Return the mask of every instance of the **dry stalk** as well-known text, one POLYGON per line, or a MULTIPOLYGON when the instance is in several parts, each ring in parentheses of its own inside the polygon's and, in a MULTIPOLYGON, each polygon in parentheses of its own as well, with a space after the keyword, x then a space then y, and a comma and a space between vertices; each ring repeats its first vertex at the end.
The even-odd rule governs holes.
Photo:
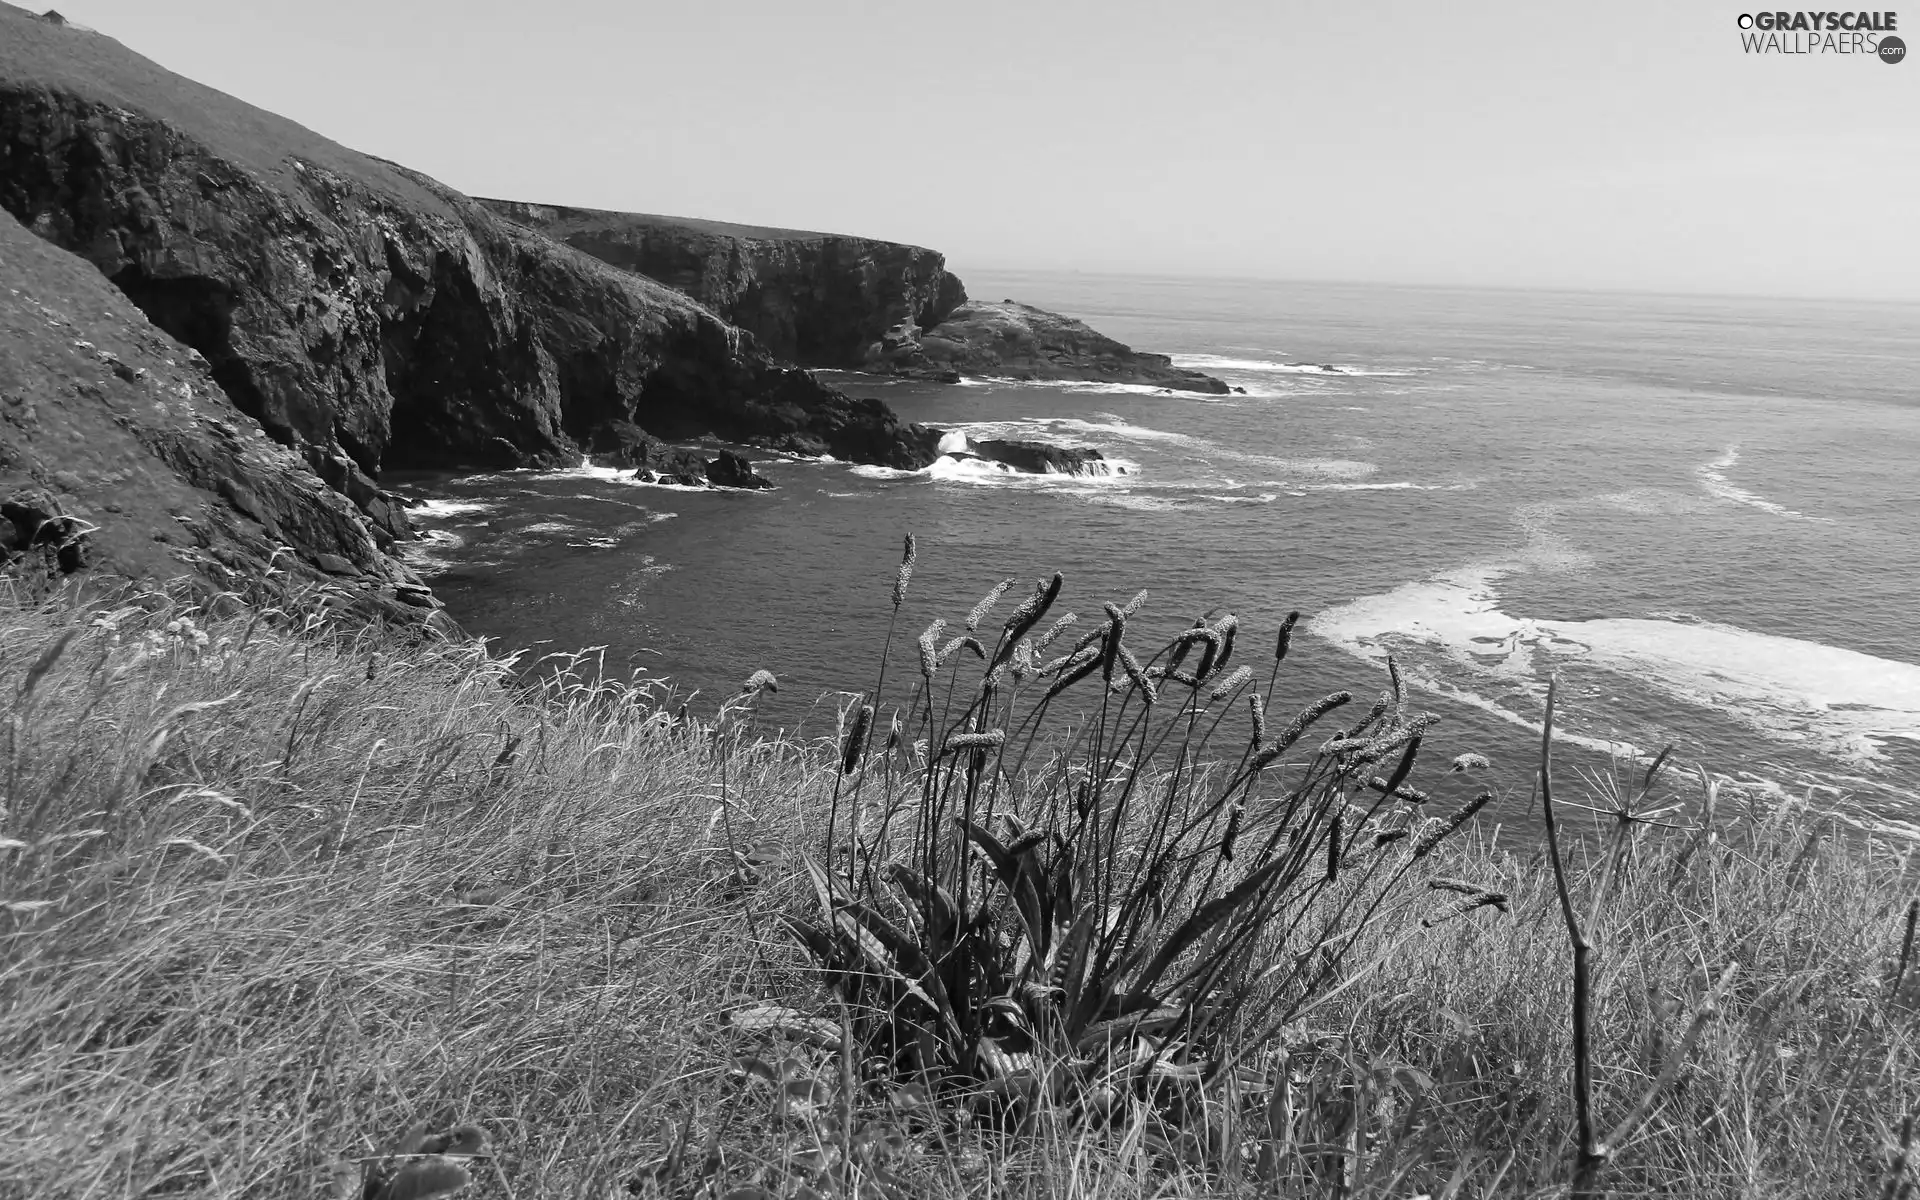
POLYGON ((1592 948, 1574 911, 1558 841, 1551 789, 1551 744, 1557 677, 1550 678, 1543 721, 1538 782, 1557 894, 1569 937, 1573 958, 1572 1001, 1572 1026, 1574 1065, 1574 1100, 1576 1113, 1577 1157, 1571 1195, 1577 1199, 1596 1195, 1597 1175, 1610 1154, 1607 1146, 1598 1139, 1593 1122, 1590 1019, 1591 1003, 1590 957, 1592 948))

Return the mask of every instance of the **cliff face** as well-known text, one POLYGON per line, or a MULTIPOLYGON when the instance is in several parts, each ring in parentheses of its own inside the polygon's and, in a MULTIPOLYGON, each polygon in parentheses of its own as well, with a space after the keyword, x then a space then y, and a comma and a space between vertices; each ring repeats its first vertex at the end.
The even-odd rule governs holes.
POLYGON ((352 502, 323 483, 294 452, 267 437, 258 424, 234 408, 199 355, 153 326, 139 309, 86 262, 35 237, 9 215, 0 215, 0 455, 0 558, 34 573, 64 574, 99 565, 129 577, 168 577, 191 569, 223 586, 243 586, 273 563, 290 578, 331 579, 327 602, 409 619, 428 616, 436 605, 413 572, 380 552, 375 530, 352 502), (284 543, 300 548, 295 558, 278 551, 284 543))
POLYGON ((902 324, 930 330, 967 299, 960 280, 946 271, 943 255, 924 248, 864 238, 498 200, 480 200, 493 213, 533 229, 621 269, 664 283, 686 294, 751 334, 772 354, 804 366, 855 369, 865 366, 884 337, 902 324))
POLYGON ((668 285, 726 317, 778 357, 804 365, 953 381, 966 375, 1126 383, 1218 394, 1230 390, 1223 381, 1174 365, 1165 355, 1135 351, 1072 318, 1011 301, 995 304, 969 301, 960 279, 945 270, 943 255, 923 248, 869 239, 678 218, 496 200, 478 201, 495 215, 559 241, 620 270, 668 285))
MULTIPOLYGON (((87 259, 161 328, 201 352, 232 401, 356 503, 379 495, 370 478, 383 466, 504 466, 574 461, 618 420, 670 437, 698 433, 896 465, 919 465, 919 450, 884 405, 853 400, 770 358, 754 340, 671 288, 608 266, 512 223, 425 177, 340 147, 294 124, 169 73, 98 34, 58 27, 0 5, 0 205, 40 236, 87 259)), ((405 536, 403 519, 376 515, 391 536, 405 536)))

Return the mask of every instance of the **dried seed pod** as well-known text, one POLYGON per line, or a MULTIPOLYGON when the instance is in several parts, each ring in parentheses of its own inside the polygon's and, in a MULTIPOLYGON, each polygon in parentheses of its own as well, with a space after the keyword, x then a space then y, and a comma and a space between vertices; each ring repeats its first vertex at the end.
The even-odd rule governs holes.
POLYGON ((1006 590, 1016 581, 1012 577, 1002 581, 994 587, 970 610, 964 627, 968 633, 973 633, 999 600, 1006 590))
POLYGON ((1290 647, 1291 635, 1300 615, 1298 611, 1292 611, 1284 620, 1277 634, 1274 658, 1276 663, 1284 661, 1290 647))
POLYGON ((1487 790, 1482 792, 1466 805, 1440 823, 1438 827, 1423 837, 1413 850, 1415 859, 1424 857, 1492 800, 1495 795, 1493 791, 1487 790))
POLYGON ((939 661, 936 641, 946 626, 945 618, 938 618, 918 638, 922 674, 930 685, 937 673, 939 661))
POLYGON ((873 705, 868 704, 861 707, 845 741, 842 756, 842 773, 850 775, 858 768, 864 754, 867 736, 871 729, 875 711, 873 705))
POLYGON ((1102 662, 1102 655, 1088 655, 1070 670, 1063 673, 1049 688, 1043 699, 1050 699, 1088 676, 1102 662))
POLYGON ((1234 859, 1234 847, 1240 830, 1244 809, 1242 805, 1236 803, 1230 811, 1225 831, 1219 849, 1219 855, 1222 860, 1230 862, 1234 859))
POLYGON ((1037 584, 1034 594, 1013 613, 1006 623, 1003 630, 1006 643, 1010 646, 1017 643, 1029 633, 1045 616, 1057 599, 1063 587, 1064 576, 1057 572, 1050 579, 1037 584))
POLYGON ((1152 683, 1143 673, 1137 660, 1130 650, 1122 646, 1118 650, 1119 659, 1128 679, 1139 689, 1145 702, 1149 705, 1157 703, 1157 691, 1152 683))
POLYGON ((1125 615, 1123 611, 1110 603, 1104 605, 1109 618, 1101 664, 1103 678, 1111 683, 1125 629, 1125 615))
POLYGON ((896 611, 902 606, 916 561, 916 547, 914 535, 910 532, 905 535, 903 553, 892 592, 892 607, 896 611))
POLYGON ((941 751, 942 756, 970 749, 989 749, 1001 746, 1005 740, 1005 730, 996 729, 983 732, 958 734, 948 737, 941 751))
POLYGON ((1069 612, 1056 619, 1044 635, 1038 641, 1035 648, 1037 652, 1042 652, 1063 632, 1077 622, 1077 614, 1069 612))
MULTIPOLYGON (((1231 693, 1252 677, 1252 669, 1243 665, 1232 672, 1215 687, 1208 695, 1208 704, 1212 703, 1231 693)), ((1263 736, 1256 740, 1265 740, 1263 736)))
POLYGON ((1351 701, 1351 692, 1337 691, 1317 701, 1304 710, 1282 731, 1274 746, 1276 753, 1282 753, 1293 745, 1316 722, 1335 709, 1351 701))

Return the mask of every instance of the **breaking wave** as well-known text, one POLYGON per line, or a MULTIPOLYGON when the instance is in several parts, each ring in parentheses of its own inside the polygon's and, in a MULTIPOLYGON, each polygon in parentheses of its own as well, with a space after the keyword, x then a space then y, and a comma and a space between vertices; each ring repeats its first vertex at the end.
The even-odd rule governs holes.
POLYGON ((1731 482, 1726 473, 1740 461, 1740 446, 1736 444, 1729 447, 1723 455, 1695 469, 1704 490, 1718 499, 1751 507, 1782 517, 1798 519, 1826 519, 1807 517, 1801 513, 1766 499, 1731 482))
POLYGON ((1546 677, 1556 671, 1605 681, 1612 692, 1646 686, 1684 704, 1714 710, 1771 739, 1800 745, 1836 761, 1865 769, 1881 762, 1889 738, 1920 742, 1920 665, 1714 622, 1651 617, 1558 621, 1509 614, 1501 609, 1497 584, 1521 565, 1497 564, 1461 568, 1336 606, 1313 620, 1312 631, 1362 659, 1406 656, 1428 689, 1528 725, 1510 709, 1458 681, 1463 677, 1537 699, 1544 696, 1546 677))

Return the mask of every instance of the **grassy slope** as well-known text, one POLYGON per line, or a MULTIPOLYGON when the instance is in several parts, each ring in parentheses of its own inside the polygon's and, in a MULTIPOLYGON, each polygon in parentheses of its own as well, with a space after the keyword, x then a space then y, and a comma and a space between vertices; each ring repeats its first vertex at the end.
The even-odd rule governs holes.
POLYGON ((342 146, 290 120, 168 71, 104 34, 46 23, 11 5, 0 3, 0 81, 10 85, 36 85, 118 105, 155 117, 189 133, 218 155, 236 161, 294 195, 302 194, 290 160, 297 157, 352 178, 412 206, 449 217, 453 215, 438 197, 384 162, 342 146))
POLYGON ((560 240, 575 233, 640 227, 715 236, 731 239, 767 241, 817 241, 831 239, 865 240, 851 235, 750 225, 707 219, 584 208, 575 206, 476 198, 490 206, 526 206, 551 211, 555 220, 541 225, 543 231, 560 240))
MULTIPOLYGON (((827 752, 686 730, 612 689, 556 688, 535 705, 502 689, 503 668, 469 645, 398 646, 240 610, 218 620, 149 598, 1 614, 0 678, 11 720, 0 882, 0 1195, 321 1195, 341 1158, 369 1154, 415 1120, 482 1122, 497 1143, 474 1196, 664 1194, 642 1167, 662 1156, 684 1121, 694 1162, 719 1163, 732 1184, 805 1148, 817 1125, 770 1118, 762 1094, 728 1078, 730 1056, 757 1046, 722 1017, 765 996, 831 1013, 772 919, 799 895, 785 868, 743 890, 726 847, 810 845, 832 770, 827 752)), ((1737 987, 1682 1066, 1678 1081, 1608 1177, 1617 1195, 1820 1196, 1872 1194, 1915 1088, 1910 987, 1893 996, 1888 979, 1910 883, 1880 847, 1841 853, 1796 812, 1728 812, 1721 806, 1717 844, 1681 862, 1689 834, 1648 834, 1599 926, 1596 1057, 1601 1125, 1619 1119, 1690 1020, 1705 972, 1738 961, 1737 987)), ((1371 1077, 1355 1195, 1439 1194, 1463 1162, 1463 1196, 1551 1194, 1567 1175, 1567 945, 1533 835, 1494 848, 1471 838, 1436 856, 1435 870, 1504 887, 1514 910, 1442 922, 1292 1039, 1293 1189, 1326 1195, 1322 1150, 1349 1143, 1355 1082, 1371 1077), (1400 1065, 1419 1069, 1437 1090, 1416 1111, 1400 1065)), ((944 1125, 946 1144, 910 1125, 903 1169, 919 1195, 1211 1195, 1241 1186, 1147 1157, 1125 1123, 1099 1135, 1054 1128, 983 1156, 964 1123, 944 1125)))

